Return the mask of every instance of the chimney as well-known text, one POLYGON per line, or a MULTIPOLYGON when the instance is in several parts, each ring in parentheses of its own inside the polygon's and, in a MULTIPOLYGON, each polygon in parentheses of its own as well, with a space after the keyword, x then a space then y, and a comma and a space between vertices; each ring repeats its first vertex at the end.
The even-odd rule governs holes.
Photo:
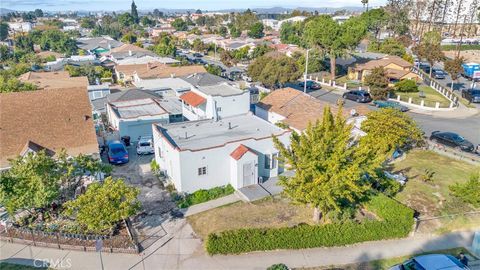
POLYGON ((183 138, 188 139, 188 135, 186 131, 185 132, 185 137, 183 138))
POLYGON ((228 128, 229 130, 232 129, 231 124, 231 122, 228 122, 228 128))
POLYGON ((129 52, 129 56, 132 56, 132 51, 131 50, 127 51, 129 52))

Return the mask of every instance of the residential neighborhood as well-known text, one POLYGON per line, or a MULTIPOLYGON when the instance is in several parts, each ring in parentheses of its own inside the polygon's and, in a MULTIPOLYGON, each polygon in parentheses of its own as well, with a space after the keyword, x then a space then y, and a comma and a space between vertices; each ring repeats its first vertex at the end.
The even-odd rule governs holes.
POLYGON ((0 8, 0 269, 208 269, 325 270, 480 269, 480 3, 476 0, 346 1, 342 2, 280 1, 249 2, 201 1, 155 2, 143 0, 64 1, 54 2, 48 0, 6 1, 0 8))

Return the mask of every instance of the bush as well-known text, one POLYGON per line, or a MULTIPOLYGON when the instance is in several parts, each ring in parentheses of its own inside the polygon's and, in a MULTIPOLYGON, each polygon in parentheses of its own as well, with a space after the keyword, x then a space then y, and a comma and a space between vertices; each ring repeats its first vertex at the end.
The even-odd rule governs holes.
POLYGON ((322 225, 299 225, 294 227, 274 228, 254 228, 231 230, 218 233, 213 233, 209 235, 206 243, 206 249, 209 254, 236 254, 245 252, 282 249, 298 249, 320 247, 327 247, 353 244, 359 242, 406 237, 413 227, 413 210, 382 194, 376 194, 365 204, 366 210, 376 213, 380 220, 368 220, 358 223, 352 220, 341 223, 333 223, 322 225))
POLYGON ((417 83, 413 80, 408 79, 404 79, 396 83, 394 89, 395 87, 395 91, 400 92, 418 92, 419 90, 417 83))
POLYGON ((233 187, 229 184, 221 187, 217 187, 207 190, 202 189, 194 192, 195 193, 185 195, 183 199, 180 199, 177 203, 178 207, 182 208, 186 208, 190 206, 208 201, 229 195, 235 191, 233 187))
POLYGON ((268 270, 289 270, 289 269, 285 264, 281 263, 280 264, 276 264, 272 265, 271 266, 266 269, 268 270))
POLYGON ((470 179, 466 183, 462 184, 457 183, 453 185, 449 186, 450 191, 452 195, 458 198, 464 202, 472 205, 475 207, 480 207, 480 173, 470 175, 470 179))

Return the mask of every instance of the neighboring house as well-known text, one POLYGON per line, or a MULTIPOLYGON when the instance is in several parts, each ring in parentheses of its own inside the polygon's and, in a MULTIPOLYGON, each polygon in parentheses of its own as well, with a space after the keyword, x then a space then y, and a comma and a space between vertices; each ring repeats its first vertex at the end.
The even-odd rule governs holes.
POLYGON ((274 19, 263 19, 262 22, 265 27, 269 27, 275 30, 278 30, 279 29, 278 25, 279 21, 274 19))
POLYGON ((120 61, 130 59, 139 59, 145 57, 159 57, 155 53, 147 49, 136 46, 132 44, 124 44, 120 46, 113 49, 109 52, 105 54, 105 56, 110 58, 113 62, 117 63, 120 61))
POLYGON ((58 58, 54 61, 48 62, 44 64, 44 67, 45 71, 62 71, 66 65, 70 65, 78 67, 82 66, 93 65, 100 65, 100 61, 93 55, 86 55, 84 56, 77 55, 67 58, 58 58))
POLYGON ((283 170, 277 160, 278 152, 273 143, 272 136, 276 136, 284 144, 289 145, 290 131, 282 129, 248 113, 226 118, 216 121, 214 119, 194 121, 163 125, 153 125, 155 152, 155 159, 163 172, 175 186, 177 191, 191 193, 200 189, 208 189, 219 186, 230 184, 236 189, 256 184, 267 178, 278 176, 283 170))
POLYGON ((180 77, 180 80, 181 79, 195 87, 204 86, 219 85, 217 84, 226 83, 230 81, 228 80, 223 78, 209 73, 196 73, 194 74, 188 74, 190 75, 180 77))
POLYGON ((154 27, 151 31, 151 36, 153 37, 157 37, 161 35, 162 33, 166 33, 171 34, 175 32, 176 31, 175 28, 168 25, 164 25, 166 26, 162 26, 155 28, 154 27))
POLYGON ((197 86, 181 95, 180 98, 183 102, 182 110, 183 116, 190 120, 211 119, 220 119, 231 116, 247 113, 250 108, 250 92, 242 90, 227 83, 224 82, 219 84, 202 86, 197 86))
POLYGON ((9 31, 13 34, 13 33, 24 32, 30 32, 33 28, 33 24, 29 22, 8 22, 9 27, 9 31))
POLYGON ((145 99, 138 99, 126 101, 122 101, 110 102, 106 104, 106 109, 107 115, 110 125, 113 129, 118 131, 120 137, 125 136, 130 136, 132 141, 137 141, 140 136, 152 136, 152 123, 169 123, 169 114, 166 110, 162 108, 157 100, 152 98, 147 98, 145 99))
POLYGON ((105 97, 111 93, 110 88, 110 84, 108 83, 103 83, 105 84, 97 85, 89 85, 87 88, 90 101, 91 101, 105 97))
POLYGON ((303 50, 299 48, 299 46, 291 44, 271 44, 270 47, 271 48, 275 50, 290 57, 292 57, 293 53, 298 52, 303 52, 303 50))
POLYGON ((99 55, 107 52, 124 44, 108 36, 101 36, 103 37, 85 38, 81 38, 77 39, 77 46, 81 49, 90 52, 90 53, 99 55))
POLYGON ((146 79, 177 77, 187 76, 188 75, 198 73, 207 73, 206 69, 202 66, 198 65, 190 66, 181 66, 175 67, 166 65, 159 63, 146 63, 148 64, 128 65, 115 65, 115 71, 117 80, 125 82, 137 82, 146 79))
POLYGON ((79 77, 70 77, 69 73, 65 71, 58 71, 54 72, 28 72, 23 74, 18 77, 20 81, 34 84, 40 89, 48 90, 51 89, 76 88, 83 88, 86 92, 86 89, 89 84, 87 77, 83 76, 79 77))
POLYGON ((73 156, 84 154, 97 156, 99 151, 91 110, 86 87, 77 88, 69 87, 70 88, 7 93, 0 94, 0 169, 5 169, 9 167, 8 159, 31 152, 35 152, 41 149, 45 149, 47 153, 53 156, 64 149, 68 155, 73 156))
POLYGON ((146 56, 138 58, 134 57, 129 57, 119 60, 115 60, 116 65, 124 65, 143 64, 152 63, 156 62, 162 64, 170 65, 180 63, 180 61, 174 59, 169 57, 161 57, 146 55, 146 56))
MULTIPOLYGON (((147 90, 155 93, 163 97, 178 97, 184 93, 191 90, 193 86, 188 82, 180 78, 161 78, 159 79, 147 79, 134 82, 133 83, 136 87, 143 90, 147 90)), ((208 74, 207 72, 203 74, 208 74)))
POLYGON ((282 24, 288 22, 293 23, 300 22, 304 21, 307 17, 303 16, 296 16, 283 20, 279 21, 277 25, 277 28, 273 28, 273 30, 279 31, 281 28, 282 24))
POLYGON ((357 80, 364 81, 365 77, 370 74, 373 69, 379 67, 383 67, 389 80, 391 84, 404 79, 411 79, 417 81, 421 81, 418 75, 411 71, 413 64, 397 56, 387 56, 377 60, 372 60, 362 64, 356 64, 353 68, 349 68, 348 78, 352 80, 357 80))
MULTIPOLYGON (((307 128, 310 123, 314 124, 317 120, 321 120, 323 117, 324 109, 328 106, 330 107, 333 114, 338 114, 338 106, 322 101, 300 91, 290 88, 283 88, 272 92, 255 105, 255 114, 259 117, 273 124, 282 123, 299 133, 303 132, 307 128)), ((350 110, 343 109, 344 116, 348 119, 362 115, 366 115, 370 110, 364 105, 359 105, 350 110)))

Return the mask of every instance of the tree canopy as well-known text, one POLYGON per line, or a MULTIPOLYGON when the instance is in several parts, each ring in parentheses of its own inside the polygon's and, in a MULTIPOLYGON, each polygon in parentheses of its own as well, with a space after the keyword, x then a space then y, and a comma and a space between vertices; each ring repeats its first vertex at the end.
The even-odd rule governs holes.
POLYGON ((255 39, 262 38, 264 35, 264 27, 262 23, 261 22, 257 22, 250 26, 248 33, 248 36, 251 38, 257 38, 255 39))
POLYGON ((387 96, 390 89, 389 88, 389 81, 386 75, 386 70, 382 67, 375 67, 375 68, 371 70, 371 73, 365 76, 364 80, 366 84, 370 87, 370 93, 373 99, 377 100, 378 99, 385 99, 387 96))
POLYGON ((253 80, 262 82, 266 87, 278 88, 284 85, 285 83, 293 81, 297 79, 301 76, 302 72, 297 64, 294 59, 284 55, 280 56, 268 56, 268 54, 262 56, 255 59, 253 63, 249 65, 248 69, 248 73, 252 78, 253 80))
POLYGON ((336 117, 332 114, 330 108, 326 107, 324 111, 322 120, 310 124, 302 134, 292 133, 290 147, 286 147, 276 137, 273 142, 280 153, 279 159, 290 169, 295 169, 295 175, 291 177, 280 177, 280 184, 284 189, 283 193, 295 203, 311 206, 314 210, 314 220, 318 221, 321 215, 330 218, 350 212, 369 192, 369 182, 362 176, 368 172, 373 172, 384 160, 377 158, 376 154, 369 145, 362 142, 351 145, 351 134, 352 126, 347 124, 340 109, 336 117))
POLYGON ((456 57, 453 59, 447 59, 444 63, 444 68, 446 72, 452 77, 451 87, 453 91, 453 81, 459 80, 458 79, 463 71, 463 67, 462 65, 465 61, 466 60, 462 57, 456 57))
POLYGON ((188 29, 188 25, 187 24, 184 20, 180 18, 176 18, 171 24, 173 28, 174 27, 176 31, 186 31, 188 29))
POLYGON ((280 38, 282 43, 289 44, 301 45, 303 32, 303 22, 286 22, 281 25, 280 34, 280 38))
POLYGON ((140 203, 137 199, 140 189, 126 185, 122 179, 113 180, 110 176, 101 183, 97 182, 89 185, 85 193, 79 196, 74 200, 64 204, 65 209, 64 213, 69 216, 75 218, 76 222, 85 227, 87 231, 95 233, 103 233, 111 229, 116 223, 133 215, 140 209, 140 203))

